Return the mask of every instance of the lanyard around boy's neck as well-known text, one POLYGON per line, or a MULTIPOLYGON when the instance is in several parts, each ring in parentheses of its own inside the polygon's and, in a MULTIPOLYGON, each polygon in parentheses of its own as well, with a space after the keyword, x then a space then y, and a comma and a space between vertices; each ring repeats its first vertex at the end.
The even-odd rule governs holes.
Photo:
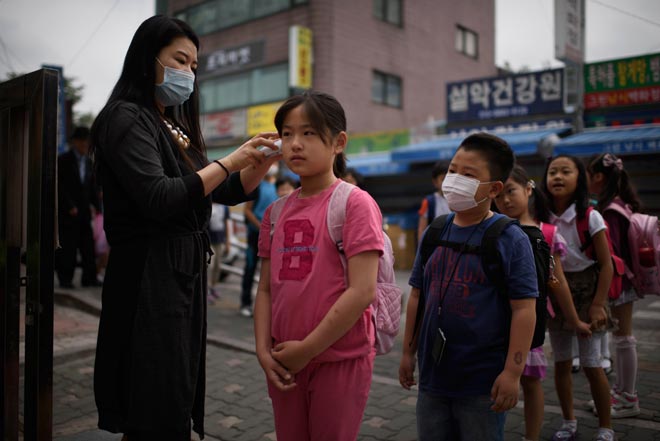
MULTIPOLYGON (((465 252, 473 235, 477 231, 488 216, 489 212, 488 211, 484 217, 481 220, 470 233, 466 241, 461 246, 448 280, 447 285, 444 289, 444 293, 442 293, 445 277, 444 278, 445 273, 443 271, 440 286, 441 294, 440 300, 440 304, 438 307, 438 317, 440 317, 445 298, 448 290, 448 286, 452 279, 460 259, 465 252)), ((448 226, 447 233, 447 240, 449 241, 451 238, 451 230, 453 223, 453 218, 448 226)))

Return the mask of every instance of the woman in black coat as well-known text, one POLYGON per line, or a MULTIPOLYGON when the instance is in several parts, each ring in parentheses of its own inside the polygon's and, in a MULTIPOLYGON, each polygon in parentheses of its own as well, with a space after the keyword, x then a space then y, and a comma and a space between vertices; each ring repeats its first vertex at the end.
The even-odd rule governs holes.
POLYGON ((256 147, 267 146, 275 148, 276 133, 261 133, 223 159, 208 163, 199 125, 198 90, 195 77, 199 40, 190 27, 181 20, 156 15, 142 23, 130 44, 121 75, 108 101, 92 127, 92 151, 98 176, 104 192, 106 235, 111 248, 104 284, 95 368, 94 388, 101 429, 123 434, 129 441, 152 440, 190 441, 191 428, 203 438, 205 382, 206 315, 206 268, 210 253, 207 225, 210 215, 212 198, 219 203, 231 205, 247 200, 268 169, 281 155, 266 157, 256 147))

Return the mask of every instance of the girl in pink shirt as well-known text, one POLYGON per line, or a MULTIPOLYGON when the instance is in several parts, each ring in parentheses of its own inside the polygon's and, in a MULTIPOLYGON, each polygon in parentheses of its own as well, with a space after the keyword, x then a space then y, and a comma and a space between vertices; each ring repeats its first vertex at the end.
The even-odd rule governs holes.
POLYGON ((353 440, 357 438, 370 387, 375 353, 374 336, 370 305, 375 297, 379 255, 383 252, 382 218, 376 202, 365 192, 355 187, 349 195, 342 237, 348 269, 345 275, 338 248, 329 235, 326 219, 330 197, 346 167, 344 151, 347 142, 345 113, 333 96, 317 92, 306 92, 286 100, 275 116, 275 124, 282 141, 282 154, 287 166, 300 177, 301 186, 288 197, 276 222, 271 237, 270 206, 264 214, 259 239, 259 255, 262 259, 261 274, 255 305, 254 317, 257 356, 266 375, 274 413, 278 441, 301 440, 353 440))

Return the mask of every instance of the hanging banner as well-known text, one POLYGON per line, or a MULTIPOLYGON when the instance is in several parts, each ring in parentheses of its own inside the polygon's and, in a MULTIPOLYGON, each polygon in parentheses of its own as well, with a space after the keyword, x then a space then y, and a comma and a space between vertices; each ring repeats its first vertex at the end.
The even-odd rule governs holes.
POLYGON ((585 4, 584 0, 555 0, 555 58, 566 63, 582 64, 584 60, 585 46, 585 4))
POLYGON ((310 89, 312 86, 312 65, 313 61, 312 44, 312 33, 311 29, 301 26, 292 26, 289 30, 289 87, 301 89, 310 89))

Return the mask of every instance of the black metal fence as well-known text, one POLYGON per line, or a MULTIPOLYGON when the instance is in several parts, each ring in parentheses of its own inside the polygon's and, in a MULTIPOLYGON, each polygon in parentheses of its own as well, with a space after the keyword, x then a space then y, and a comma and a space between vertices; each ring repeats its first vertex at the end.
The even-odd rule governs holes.
POLYGON ((0 84, 0 382, 0 435, 2 440, 18 440, 20 431, 26 441, 44 441, 52 439, 53 296, 53 268, 56 231, 56 155, 58 76, 56 71, 43 69, 0 84), (21 297, 25 297, 25 335, 23 412, 20 412, 19 363, 21 297))

